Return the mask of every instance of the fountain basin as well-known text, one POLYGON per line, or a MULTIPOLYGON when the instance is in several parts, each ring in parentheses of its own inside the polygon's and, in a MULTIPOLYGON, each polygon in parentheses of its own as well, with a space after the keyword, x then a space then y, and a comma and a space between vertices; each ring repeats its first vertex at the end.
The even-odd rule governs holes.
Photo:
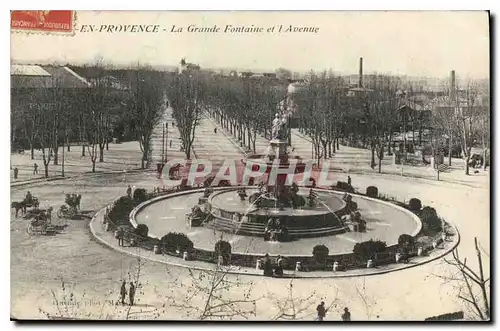
MULTIPOLYGON (((349 230, 340 222, 340 217, 345 214, 346 204, 339 195, 330 191, 314 190, 323 203, 313 207, 305 206, 301 209, 287 208, 257 208, 246 199, 242 201, 237 193, 238 188, 231 188, 216 192, 210 197, 208 202, 212 220, 205 223, 205 226, 220 231, 236 234, 252 236, 263 236, 269 219, 279 220, 281 224, 286 226, 291 237, 298 238, 315 237, 343 233, 349 230)), ((249 196, 259 190, 254 187, 247 187, 246 192, 249 196)), ((309 189, 299 189, 299 195, 306 197, 309 193, 309 189)))

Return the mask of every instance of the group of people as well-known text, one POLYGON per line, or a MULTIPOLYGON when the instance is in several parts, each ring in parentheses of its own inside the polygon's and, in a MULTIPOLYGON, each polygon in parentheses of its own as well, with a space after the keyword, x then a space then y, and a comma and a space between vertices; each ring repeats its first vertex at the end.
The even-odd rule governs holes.
MULTIPOLYGON (((329 310, 325 307, 325 303, 323 300, 317 307, 317 316, 316 320, 319 321, 323 321, 326 316, 326 314, 328 311, 329 310)), ((351 314, 348 308, 346 306, 344 309, 344 312, 341 316, 342 320, 345 321, 351 321, 351 314)))
POLYGON ((125 305, 125 298, 128 292, 129 298, 129 302, 130 306, 133 306, 134 304, 134 300, 136 289, 136 287, 133 282, 130 282, 129 288, 127 293, 126 285, 126 281, 124 279, 123 281, 120 289, 121 303, 123 305, 125 305))
POLYGON ((272 261, 271 260, 269 254, 266 254, 264 259, 263 268, 264 272, 264 276, 268 276, 271 277, 274 275, 279 276, 283 276, 283 258, 279 255, 277 256, 276 261, 276 267, 273 269, 272 261))

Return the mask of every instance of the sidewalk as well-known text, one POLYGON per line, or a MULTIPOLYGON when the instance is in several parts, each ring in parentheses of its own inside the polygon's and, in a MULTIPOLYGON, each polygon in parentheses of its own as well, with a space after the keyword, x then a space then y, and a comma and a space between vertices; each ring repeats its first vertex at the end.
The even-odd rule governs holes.
MULTIPOLYGON (((232 144, 240 150, 245 157, 249 156, 249 155, 253 154, 253 151, 246 148, 246 146, 240 146, 240 140, 238 140, 236 136, 232 135, 229 131, 225 130, 217 121, 208 115, 207 114, 207 118, 212 122, 213 126, 217 128, 232 144)), ((263 154, 269 146, 269 140, 259 134, 256 135, 256 140, 255 144, 256 154, 263 154)))

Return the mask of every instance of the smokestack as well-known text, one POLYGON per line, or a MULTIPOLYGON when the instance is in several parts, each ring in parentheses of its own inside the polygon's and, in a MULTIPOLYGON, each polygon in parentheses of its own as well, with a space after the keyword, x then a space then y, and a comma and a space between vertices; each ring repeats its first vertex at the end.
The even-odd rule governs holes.
POLYGON ((455 74, 455 70, 452 70, 450 73, 450 97, 454 102, 456 95, 456 85, 455 74))
POLYGON ((360 88, 363 87, 363 59, 361 56, 359 64, 359 86, 360 88))

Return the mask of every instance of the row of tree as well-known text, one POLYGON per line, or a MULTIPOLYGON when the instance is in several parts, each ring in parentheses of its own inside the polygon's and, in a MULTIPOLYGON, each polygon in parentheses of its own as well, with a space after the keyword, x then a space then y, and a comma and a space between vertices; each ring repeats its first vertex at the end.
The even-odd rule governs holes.
POLYGON ((141 161, 143 169, 150 158, 150 144, 153 131, 163 115, 165 102, 164 74, 143 66, 123 72, 125 80, 119 86, 111 84, 111 72, 100 61, 91 66, 79 68, 86 80, 83 88, 68 87, 62 78, 52 77, 46 86, 37 88, 11 87, 12 104, 11 121, 12 125, 11 142, 12 146, 28 146, 31 151, 31 158, 34 159, 34 149, 40 149, 47 178, 51 160, 55 166, 59 163, 60 150, 66 146, 69 152, 72 144, 82 145, 81 157, 88 156, 92 165, 92 171, 95 172, 96 162, 104 162, 104 153, 113 137, 128 138, 139 142, 142 153, 141 161))
POLYGON ((400 155, 404 163, 407 158, 407 151, 418 145, 423 149, 427 146, 433 156, 443 152, 444 146, 448 143, 451 166, 452 147, 457 144, 464 158, 467 175, 472 147, 483 147, 485 152, 489 147, 489 106, 483 102, 478 107, 479 90, 476 84, 468 83, 460 98, 451 96, 449 92, 442 93, 446 97, 438 98, 429 93, 417 92, 418 86, 403 82, 399 77, 374 74, 364 87, 353 88, 341 77, 325 72, 319 74, 311 73, 307 83, 301 84, 292 95, 286 95, 287 82, 268 79, 237 78, 208 75, 198 72, 190 72, 186 74, 171 76, 168 93, 179 128, 186 155, 189 159, 196 129, 203 114, 210 114, 227 131, 238 138, 243 146, 255 153, 255 142, 258 134, 269 138, 273 116, 277 111, 293 113, 294 125, 310 138, 314 147, 314 159, 330 158, 340 146, 339 141, 371 149, 371 165, 374 169, 378 158, 378 170, 381 171, 381 161, 385 155, 392 155, 395 133, 403 137, 403 151, 400 155), (411 144, 406 137, 408 132, 412 132, 411 144), (437 99, 442 105, 435 105, 437 99))

